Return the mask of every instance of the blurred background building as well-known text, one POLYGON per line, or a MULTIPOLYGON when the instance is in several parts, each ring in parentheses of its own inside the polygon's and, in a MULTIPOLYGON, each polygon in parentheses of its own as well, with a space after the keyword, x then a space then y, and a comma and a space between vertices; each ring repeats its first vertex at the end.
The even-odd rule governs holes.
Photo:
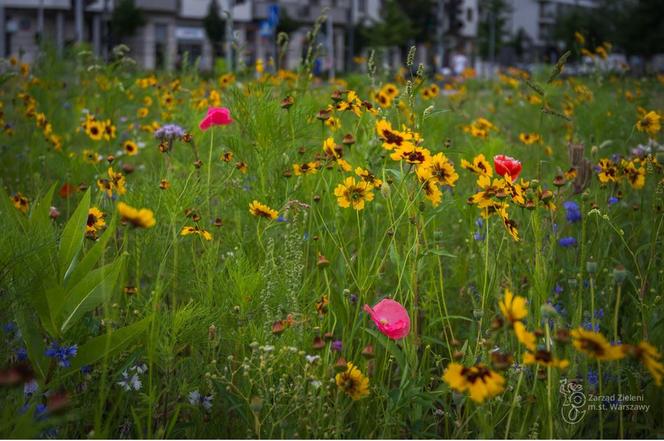
MULTIPOLYGON (((186 57, 189 63, 197 62, 200 69, 209 70, 224 62, 223 70, 239 63, 250 65, 260 59, 265 61, 277 58, 276 36, 281 32, 288 34, 288 48, 280 67, 297 68, 308 45, 307 36, 318 17, 325 13, 329 19, 322 23, 314 45, 321 48, 314 71, 346 71, 357 66, 355 62, 371 48, 379 48, 382 62, 392 66, 403 64, 408 47, 417 46, 417 61, 440 70, 448 67, 457 70, 461 65, 476 66, 482 60, 486 63, 508 65, 555 60, 570 43, 573 26, 599 28, 601 24, 587 22, 606 10, 610 0, 0 0, 0 55, 17 57, 26 62, 34 61, 43 43, 61 52, 74 43, 85 41, 98 56, 107 57, 113 45, 123 43, 130 47, 132 56, 140 66, 149 69, 174 69, 182 65, 186 57), (585 18, 578 24, 573 21, 574 15, 585 18)), ((620 4, 656 4, 658 0, 622 0, 620 4)))

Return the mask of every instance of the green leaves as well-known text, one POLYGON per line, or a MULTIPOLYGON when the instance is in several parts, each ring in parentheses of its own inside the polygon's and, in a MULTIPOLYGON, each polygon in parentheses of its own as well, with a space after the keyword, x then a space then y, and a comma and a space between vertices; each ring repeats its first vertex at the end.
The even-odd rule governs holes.
POLYGON ((76 370, 86 365, 90 365, 100 360, 105 356, 113 355, 122 350, 141 335, 147 328, 151 321, 152 317, 150 316, 139 321, 133 324, 111 332, 107 334, 90 339, 83 345, 78 348, 78 352, 76 357, 72 359, 71 364, 72 368, 76 370))
POLYGON ((121 256, 112 263, 92 271, 86 276, 75 286, 69 292, 64 300, 61 312, 57 315, 61 318, 60 331, 63 333, 80 318, 85 313, 101 305, 110 295, 118 278, 124 260, 121 256))
POLYGON ((85 193, 81 201, 73 214, 65 226, 60 241, 58 258, 61 277, 66 280, 74 266, 75 261, 83 243, 87 220, 90 201, 90 190, 88 189, 85 193))

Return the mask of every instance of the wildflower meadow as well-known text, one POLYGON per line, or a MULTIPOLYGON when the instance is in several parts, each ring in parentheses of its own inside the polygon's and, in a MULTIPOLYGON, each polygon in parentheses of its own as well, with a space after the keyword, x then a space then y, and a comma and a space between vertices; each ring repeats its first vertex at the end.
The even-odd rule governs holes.
POLYGON ((285 71, 272 59, 231 73, 201 74, 192 64, 175 73, 139 71, 124 48, 117 47, 110 62, 101 62, 80 46, 63 58, 47 51, 31 66, 13 58, 1 61, 0 70, 0 391, 0 436, 13 438, 652 438, 664 435, 664 363, 663 142, 664 76, 634 77, 627 67, 610 71, 599 68, 608 46, 572 48, 558 63, 529 72, 511 67, 492 79, 480 79, 471 68, 459 76, 441 76, 413 63, 413 48, 399 71, 383 68, 374 52, 352 73, 330 81, 312 76, 310 53, 297 71, 285 71), (598 68, 584 77, 565 74, 566 58, 582 49, 594 55, 598 68))

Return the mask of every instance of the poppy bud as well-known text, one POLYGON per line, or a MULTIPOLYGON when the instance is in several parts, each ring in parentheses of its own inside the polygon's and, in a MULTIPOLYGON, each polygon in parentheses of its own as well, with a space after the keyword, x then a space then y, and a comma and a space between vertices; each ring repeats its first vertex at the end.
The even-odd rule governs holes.
POLYGON ((217 227, 221 227, 223 224, 223 222, 221 218, 216 218, 213 224, 213 225, 217 227))
POLYGON ((560 342, 561 343, 568 343, 570 338, 570 334, 568 329, 563 328, 561 328, 556 331, 555 337, 556 341, 560 342))
POLYGON ((272 328, 272 334, 276 335, 280 334, 284 331, 286 327, 283 321, 282 320, 278 320, 273 323, 272 328))
POLYGON ((373 346, 369 344, 363 349, 361 355, 366 358, 369 359, 374 358, 375 354, 374 351, 373 346))
POLYGON ((194 162, 194 165, 196 169, 200 169, 201 168, 203 164, 202 160, 199 159, 194 162))
POLYGON ((343 98, 343 91, 341 90, 334 90, 331 94, 331 99, 336 102, 338 102, 342 100, 343 98))
POLYGON ((336 362, 334 366, 334 369, 338 372, 342 372, 346 370, 347 368, 347 363, 346 359, 342 356, 340 356, 336 362))
POLYGON ((623 265, 619 265, 618 267, 614 268, 613 273, 613 277, 616 284, 620 285, 623 283, 627 276, 627 272, 623 265))
POLYGON ((60 212, 59 211, 56 207, 52 206, 51 206, 49 211, 49 215, 51 219, 55 220, 56 219, 60 216, 60 212))
POLYGON ((298 149, 298 153, 301 155, 305 153, 306 153, 306 147, 303 146, 298 149))
POLYGON ((463 358, 464 357, 464 353, 463 351, 455 350, 452 355, 454 359, 459 360, 463 358))
POLYGON ((350 146, 354 144, 356 142, 355 139, 351 133, 344 135, 342 142, 345 145, 350 146))
POLYGON ((285 170, 282 174, 283 177, 290 178, 292 176, 292 172, 289 170, 285 170))
POLYGON ((108 163, 111 164, 114 162, 115 158, 113 155, 108 155, 107 158, 106 157, 108 163))
POLYGON ((321 199, 320 195, 314 195, 313 199, 315 203, 316 202, 319 202, 321 199))
POLYGON ((324 340, 327 341, 331 341, 334 337, 333 333, 331 332, 326 332, 323 336, 324 340))
POLYGON ((562 187, 566 182, 563 176, 559 175, 555 176, 553 183, 556 187, 562 187))
POLYGON ((325 347, 325 342, 320 336, 316 336, 313 341, 312 346, 313 349, 319 350, 325 347))
POLYGON ((319 253, 318 259, 317 262, 317 266, 320 268, 324 268, 328 266, 329 266, 330 263, 325 256, 319 253))
POLYGON ((125 173, 125 174, 129 174, 133 173, 135 169, 133 165, 127 163, 122 165, 122 168, 125 173))
POLYGON ((321 110, 317 113, 316 118, 321 121, 325 121, 329 119, 331 115, 330 116, 330 111, 326 110, 321 110))
POLYGON ((288 110, 294 103, 294 98, 291 96, 286 96, 281 102, 281 108, 288 110))

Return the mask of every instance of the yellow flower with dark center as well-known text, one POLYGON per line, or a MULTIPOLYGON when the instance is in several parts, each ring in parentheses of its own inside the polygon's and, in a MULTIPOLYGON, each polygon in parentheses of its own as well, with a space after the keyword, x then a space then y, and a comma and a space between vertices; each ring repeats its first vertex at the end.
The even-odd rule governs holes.
POLYGON ((325 121, 325 125, 331 129, 332 131, 336 131, 341 125, 341 123, 339 119, 334 117, 330 117, 325 121))
POLYGON ((637 345, 624 345, 624 351, 636 359, 643 364, 652 376, 657 386, 661 386, 664 375, 664 366, 661 361, 662 356, 659 352, 653 345, 646 341, 642 341, 637 345))
POLYGON ((599 166, 598 179, 603 184, 610 182, 617 182, 618 178, 620 177, 618 168, 614 162, 607 158, 602 158, 604 159, 600 159, 598 166, 599 166))
POLYGON ((601 333, 580 328, 573 330, 570 334, 573 345, 577 350, 586 354, 600 361, 609 361, 621 359, 626 355, 620 345, 611 345, 601 333))
POLYGON ((412 145, 413 135, 407 132, 403 132, 393 129, 390 123, 387 120, 383 119, 376 123, 376 131, 379 137, 383 142, 382 147, 388 150, 392 150, 401 147, 406 144, 412 145))
POLYGON ((317 160, 312 162, 308 162, 300 164, 293 164, 293 171, 296 176, 315 174, 317 173, 320 166, 320 164, 317 160))
POLYGON ((212 234, 206 230, 200 228, 196 226, 186 226, 181 229, 180 236, 185 236, 193 234, 199 235, 202 238, 208 241, 212 241, 212 234))
POLYGON ((502 216, 501 212, 499 212, 499 213, 503 219, 503 224, 507 231, 513 239, 515 241, 519 241, 519 234, 516 222, 515 221, 502 216))
POLYGON ((387 108, 391 107, 392 99, 386 94, 382 92, 377 92, 374 97, 376 102, 383 108, 387 108))
POLYGON ((133 141, 132 140, 128 140, 123 143, 123 148, 125 152, 126 153, 130 156, 135 156, 138 152, 138 148, 137 144, 133 141))
POLYGON ((126 204, 120 201, 117 206, 118 212, 121 218, 122 222, 131 223, 134 227, 143 228, 152 228, 156 223, 152 210, 144 208, 137 209, 126 204))
POLYGON ((539 142, 541 138, 539 134, 535 133, 519 133, 519 138, 521 142, 527 145, 531 145, 537 142, 539 142))
POLYGON ((159 187, 163 190, 168 190, 171 186, 170 182, 166 179, 161 179, 159 187))
POLYGON ((476 193, 468 199, 468 203, 476 205, 480 208, 485 208, 495 204, 494 197, 503 197, 507 196, 506 188, 504 179, 492 179, 487 175, 480 175, 477 180, 477 185, 482 190, 476 193))
POLYGON ((17 209, 23 213, 27 213, 29 209, 29 202, 28 198, 23 195, 22 193, 18 192, 12 196, 11 199, 12 203, 16 209, 17 209))
POLYGON ((534 351, 536 347, 536 335, 533 333, 528 331, 522 321, 513 321, 513 329, 518 341, 531 351, 534 351))
POLYGON ((355 168, 355 174, 360 177, 363 181, 368 183, 374 188, 380 188, 384 182, 373 174, 373 173, 366 169, 359 167, 355 168))
POLYGON ((395 150, 390 156, 394 160, 403 160, 411 164, 421 164, 430 160, 431 159, 431 155, 428 149, 421 147, 416 146, 412 144, 405 144, 395 150))
POLYGON ((101 231, 106 226, 105 219, 104 220, 105 215, 102 211, 95 207, 90 207, 88 213, 86 224, 86 236, 93 239, 97 238, 97 233, 101 231))
POLYGON ((232 161, 234 156, 232 151, 225 151, 220 158, 223 161, 228 163, 228 162, 232 161))
POLYGON ((464 159, 462 159, 461 163, 461 167, 479 175, 485 175, 491 177, 493 174, 493 169, 490 163, 488 162, 483 154, 479 154, 473 158, 473 162, 471 163, 464 159))
POLYGON ((241 173, 246 174, 248 171, 248 165, 244 162, 237 162, 235 165, 236 169, 238 169, 241 173))
POLYGON ((344 181, 335 188, 334 193, 337 198, 338 205, 343 208, 347 208, 351 207, 357 210, 363 210, 366 202, 374 200, 374 195, 372 191, 373 187, 372 185, 362 180, 356 183, 355 179, 352 177, 347 177, 344 181))
POLYGON ((100 157, 98 153, 96 151, 88 149, 84 149, 82 153, 83 160, 88 163, 92 164, 96 164, 100 162, 100 157))
POLYGON ((116 129, 115 125, 112 124, 111 120, 106 120, 103 124, 103 136, 105 140, 109 141, 116 138, 116 129))
POLYGON ((382 87, 381 92, 388 96, 390 99, 394 99, 399 93, 399 91, 397 87, 392 83, 387 83, 382 87))
POLYGON ((441 202, 442 198, 442 192, 439 187, 435 180, 431 179, 426 179, 428 180, 423 181, 423 190, 427 199, 431 202, 434 207, 438 206, 441 202))
POLYGON ((636 166, 634 161, 630 161, 622 160, 622 171, 624 175, 627 179, 631 186, 635 189, 642 189, 645 185, 645 181, 646 169, 642 165, 638 167, 636 166))
POLYGON ((486 400, 498 395, 503 392, 504 388, 505 380, 503 376, 491 370, 483 364, 477 364, 470 367, 466 367, 458 363, 453 362, 448 365, 442 379, 454 390, 461 393, 468 392, 471 399, 478 403, 482 403, 486 400))
POLYGON ((337 374, 335 378, 338 388, 348 395, 354 400, 358 400, 369 395, 369 379, 365 376, 362 373, 359 369, 350 362, 347 362, 347 369, 343 372, 337 374))
POLYGON ((512 323, 523 320, 528 315, 527 300, 525 297, 514 295, 507 287, 504 293, 504 298, 499 303, 500 310, 505 318, 512 323))
POLYGON ((95 141, 99 141, 103 138, 104 134, 104 127, 103 123, 95 120, 92 120, 85 123, 85 132, 91 140, 95 141))
POLYGON ((523 358, 523 362, 525 365, 538 364, 548 367, 563 369, 567 368, 569 365, 569 361, 565 359, 559 359, 555 358, 551 352, 546 350, 541 349, 533 352, 525 352, 523 358))
POLYGON ((271 220, 275 220, 278 216, 278 211, 273 209, 266 205, 254 200, 249 206, 249 210, 252 215, 258 217, 262 217, 271 220))
POLYGON ((441 185, 454 186, 459 177, 455 170, 453 165, 443 153, 438 153, 430 157, 430 159, 419 165, 416 170, 416 174, 421 181, 424 181, 428 179, 433 179, 437 184, 441 185))
POLYGON ((145 118, 149 113, 149 109, 146 107, 142 107, 137 110, 137 117, 140 118, 145 118))
POLYGON ((658 133, 661 128, 660 119, 660 115, 654 111, 650 111, 641 117, 641 119, 636 123, 636 127, 638 131, 645 132, 650 135, 654 135, 658 133))
POLYGON ((106 192, 108 197, 112 197, 114 191, 121 195, 126 194, 125 182, 125 178, 123 174, 119 172, 115 172, 112 167, 108 167, 108 173, 109 179, 97 179, 97 185, 100 190, 106 192))

